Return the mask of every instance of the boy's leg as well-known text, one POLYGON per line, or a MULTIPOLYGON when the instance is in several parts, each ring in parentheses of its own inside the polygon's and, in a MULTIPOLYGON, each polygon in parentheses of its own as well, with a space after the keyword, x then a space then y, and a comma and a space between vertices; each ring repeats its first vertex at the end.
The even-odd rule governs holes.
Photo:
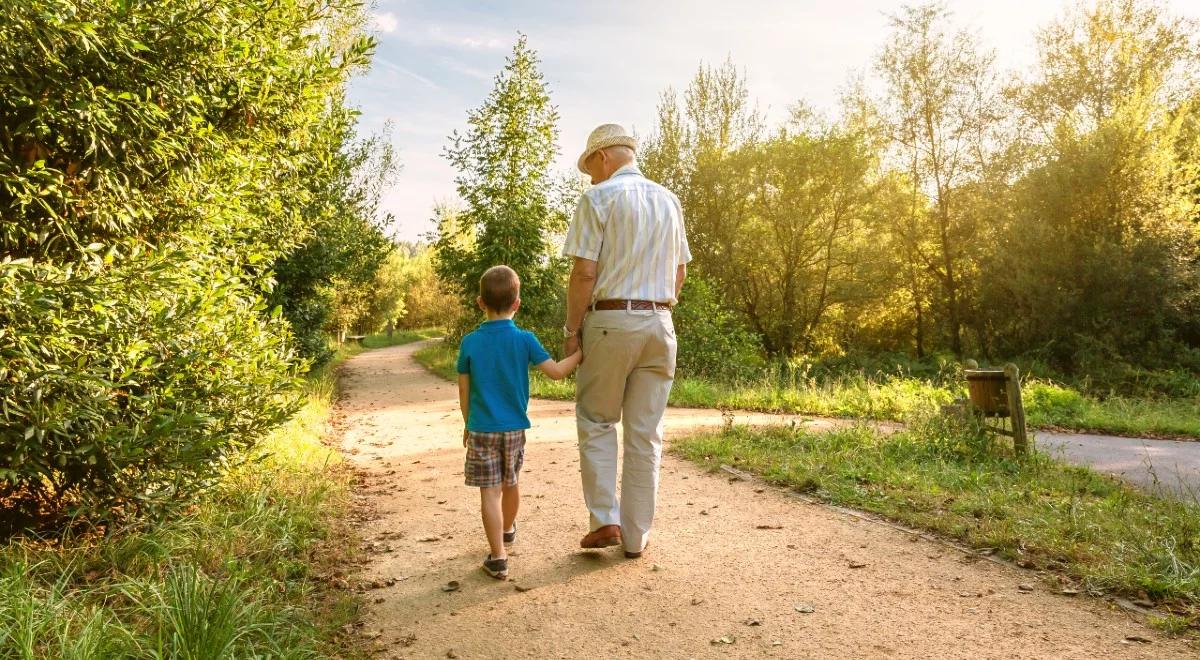
POLYGON ((503 489, 502 501, 503 519, 503 532, 508 533, 513 531, 515 522, 519 507, 520 495, 518 483, 520 470, 523 466, 526 438, 524 429, 505 433, 503 437, 502 447, 504 472, 502 481, 503 489))
POLYGON ((490 548, 490 554, 493 559, 507 558, 507 554, 503 542, 503 517, 502 506, 503 486, 480 488, 481 504, 481 514, 485 532, 490 548))
POLYGON ((519 484, 503 485, 502 496, 503 529, 506 534, 513 531, 520 504, 520 499, 519 484))
POLYGON ((467 438, 467 449, 464 468, 466 485, 480 488, 481 516, 485 532, 490 546, 492 559, 506 558, 502 537, 503 516, 501 505, 504 468, 503 434, 469 432, 467 438))

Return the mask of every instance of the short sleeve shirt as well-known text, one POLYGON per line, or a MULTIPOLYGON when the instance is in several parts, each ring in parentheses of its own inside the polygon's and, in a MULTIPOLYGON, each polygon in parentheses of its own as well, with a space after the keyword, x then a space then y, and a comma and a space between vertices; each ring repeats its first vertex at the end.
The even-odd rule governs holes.
POLYGON ((510 318, 485 322, 462 339, 457 360, 457 373, 470 375, 469 404, 467 430, 475 432, 502 432, 528 429, 531 425, 527 415, 529 395, 529 368, 551 358, 533 333, 518 328, 510 318))
POLYGON ((563 251, 564 256, 585 258, 597 262, 597 277, 593 292, 593 301, 609 299, 645 300, 675 304, 675 281, 678 267, 692 260, 686 235, 680 202, 668 189, 644 177, 634 164, 620 168, 607 180, 589 189, 582 195, 569 228, 563 251))

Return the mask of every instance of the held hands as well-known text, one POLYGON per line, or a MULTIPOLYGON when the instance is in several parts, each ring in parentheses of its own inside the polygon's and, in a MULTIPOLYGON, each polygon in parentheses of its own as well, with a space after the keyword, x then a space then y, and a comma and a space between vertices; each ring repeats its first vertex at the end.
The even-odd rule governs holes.
POLYGON ((468 433, 470 433, 464 427, 463 436, 463 446, 465 449, 468 445, 468 433))
MULTIPOLYGON (((580 351, 580 339, 578 335, 568 338, 564 341, 563 352, 564 357, 569 357, 580 351)), ((582 363, 582 355, 580 361, 582 363)))

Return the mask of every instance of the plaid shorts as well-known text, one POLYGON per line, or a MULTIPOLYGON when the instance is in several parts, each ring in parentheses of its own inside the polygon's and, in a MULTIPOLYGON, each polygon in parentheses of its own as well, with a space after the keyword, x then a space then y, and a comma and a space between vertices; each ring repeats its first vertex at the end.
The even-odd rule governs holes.
POLYGON ((464 472, 466 486, 486 488, 502 485, 511 486, 517 484, 519 472, 523 464, 525 445, 525 430, 503 432, 468 432, 464 472))

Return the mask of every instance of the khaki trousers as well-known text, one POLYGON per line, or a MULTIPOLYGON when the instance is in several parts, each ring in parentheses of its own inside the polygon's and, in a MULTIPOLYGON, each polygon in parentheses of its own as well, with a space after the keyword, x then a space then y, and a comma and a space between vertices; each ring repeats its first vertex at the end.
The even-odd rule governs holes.
POLYGON ((662 419, 674 378, 677 346, 670 311, 606 310, 589 312, 583 325, 582 347, 585 360, 578 370, 576 413, 584 497, 590 516, 591 531, 606 525, 620 524, 626 550, 641 551, 647 541, 655 511, 663 437, 662 419), (623 458, 620 502, 616 490, 618 446, 616 424, 623 422, 623 458))

